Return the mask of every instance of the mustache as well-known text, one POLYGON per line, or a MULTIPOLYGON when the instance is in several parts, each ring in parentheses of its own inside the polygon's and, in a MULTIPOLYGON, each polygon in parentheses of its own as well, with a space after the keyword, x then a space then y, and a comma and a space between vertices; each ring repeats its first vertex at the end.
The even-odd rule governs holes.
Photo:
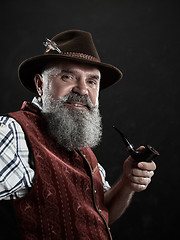
POLYGON ((58 99, 61 103, 65 103, 74 102, 72 101, 82 103, 86 105, 90 111, 91 110, 95 108, 95 107, 92 102, 88 95, 80 95, 76 93, 70 92, 69 94, 65 95, 65 96, 58 99))

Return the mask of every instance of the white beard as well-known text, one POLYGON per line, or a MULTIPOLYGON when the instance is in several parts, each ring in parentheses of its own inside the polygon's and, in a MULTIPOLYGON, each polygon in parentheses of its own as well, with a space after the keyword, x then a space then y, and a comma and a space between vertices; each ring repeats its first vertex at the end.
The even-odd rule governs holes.
POLYGON ((53 99, 47 92, 44 96, 42 104, 42 112, 47 122, 50 135, 56 140, 56 142, 69 151, 80 149, 88 147, 92 148, 98 145, 101 139, 102 133, 102 129, 101 118, 98 106, 94 107, 92 103, 87 95, 81 96, 75 93, 71 93, 67 95, 56 100, 53 99), (83 110, 75 109, 68 107, 63 103, 70 101, 70 100, 74 100, 74 101, 86 103, 88 106, 88 110, 83 110))

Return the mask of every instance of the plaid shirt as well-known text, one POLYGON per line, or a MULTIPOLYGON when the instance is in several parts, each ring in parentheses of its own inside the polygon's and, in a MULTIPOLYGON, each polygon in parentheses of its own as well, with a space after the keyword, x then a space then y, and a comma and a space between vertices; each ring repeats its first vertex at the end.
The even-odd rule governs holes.
MULTIPOLYGON (((33 185, 33 181, 35 176, 35 172, 33 169, 33 164, 30 159, 29 150, 25 139, 25 135, 19 123, 15 119, 8 117, 1 116, 0 119, 0 200, 4 199, 5 200, 14 199, 22 197, 28 192, 28 188, 31 188, 33 185)), ((106 175, 105 171, 99 163, 99 168, 103 183, 104 191, 107 191, 110 187, 108 183, 105 179, 106 175)))

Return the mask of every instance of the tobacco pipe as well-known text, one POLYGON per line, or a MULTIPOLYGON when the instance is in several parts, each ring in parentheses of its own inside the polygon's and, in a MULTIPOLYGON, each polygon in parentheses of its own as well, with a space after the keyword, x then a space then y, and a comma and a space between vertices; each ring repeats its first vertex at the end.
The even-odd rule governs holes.
POLYGON ((156 157, 160 155, 161 154, 152 147, 153 146, 147 145, 146 145, 144 149, 142 151, 138 151, 134 149, 134 147, 128 140, 125 136, 117 127, 113 126, 114 129, 119 133, 122 138, 122 139, 125 144, 127 150, 132 157, 136 162, 150 162, 156 158, 156 157))

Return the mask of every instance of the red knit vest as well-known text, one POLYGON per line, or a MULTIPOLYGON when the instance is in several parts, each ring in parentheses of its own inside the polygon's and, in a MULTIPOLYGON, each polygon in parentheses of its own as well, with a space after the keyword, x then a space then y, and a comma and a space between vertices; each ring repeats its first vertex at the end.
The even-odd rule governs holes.
POLYGON ((32 105, 24 102, 21 111, 9 114, 9 116, 17 120, 22 127, 32 150, 34 156, 35 166, 35 179, 33 187, 25 197, 14 200, 14 207, 21 233, 25 240, 103 240, 112 239, 108 226, 108 212, 104 205, 104 196, 101 176, 99 172, 97 159, 93 153, 89 148, 78 151, 67 152, 59 147, 48 135, 46 124, 39 111, 32 105))

